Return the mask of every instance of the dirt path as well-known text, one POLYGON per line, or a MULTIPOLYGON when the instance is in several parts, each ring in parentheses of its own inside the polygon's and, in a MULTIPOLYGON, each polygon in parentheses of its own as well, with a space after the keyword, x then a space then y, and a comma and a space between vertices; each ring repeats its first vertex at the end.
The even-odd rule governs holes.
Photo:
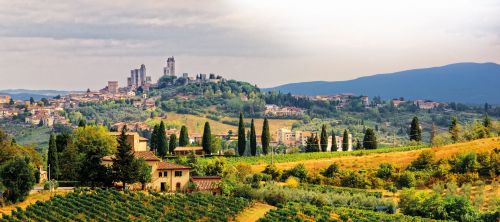
MULTIPOLYGON (((500 137, 496 137, 449 145, 441 147, 429 148, 410 151, 386 153, 372 154, 364 156, 343 156, 326 159, 320 159, 283 163, 276 163, 277 167, 281 169, 288 169, 293 167, 300 163, 304 164, 308 170, 313 171, 311 172, 323 170, 336 161, 342 169, 361 169, 376 168, 381 163, 385 162, 404 167, 408 165, 424 151, 429 151, 434 152, 436 159, 449 158, 456 154, 474 151, 475 152, 481 152, 490 151, 496 148, 500 148, 500 137)), ((252 165, 252 172, 260 172, 264 169, 266 165, 252 165)))
POLYGON ((238 215, 235 220, 237 222, 254 222, 265 216, 266 213, 273 209, 276 209, 276 207, 267 204, 256 202, 258 203, 253 204, 251 207, 247 208, 238 215))

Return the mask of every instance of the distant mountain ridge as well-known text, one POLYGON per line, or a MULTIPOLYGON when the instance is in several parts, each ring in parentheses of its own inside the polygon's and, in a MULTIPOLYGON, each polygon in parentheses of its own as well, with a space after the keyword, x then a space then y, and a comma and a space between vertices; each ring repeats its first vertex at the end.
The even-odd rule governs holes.
POLYGON ((35 100, 39 100, 42 98, 50 98, 59 95, 64 96, 62 95, 66 95, 70 92, 69 91, 49 90, 38 90, 18 89, 8 89, 4 90, 0 90, 0 94, 3 95, 7 95, 11 96, 14 100, 27 100, 31 98, 29 97, 33 97, 35 100))
POLYGON ((344 93, 353 93, 358 95, 379 96, 386 99, 403 97, 407 99, 427 99, 446 102, 459 102, 473 104, 481 104, 487 102, 491 104, 500 104, 500 65, 495 63, 457 63, 439 67, 425 68, 361 77, 356 79, 345 81, 335 81, 331 82, 325 81, 304 82, 287 84, 271 88, 263 89, 265 91, 278 91, 300 95, 322 95, 344 93))

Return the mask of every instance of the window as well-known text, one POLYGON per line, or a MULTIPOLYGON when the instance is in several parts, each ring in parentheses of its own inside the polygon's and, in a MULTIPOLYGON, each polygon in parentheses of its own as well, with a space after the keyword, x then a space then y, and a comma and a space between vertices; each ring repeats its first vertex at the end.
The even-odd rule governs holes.
POLYGON ((163 177, 167 177, 167 172, 163 172, 163 177))
POLYGON ((175 177, 182 177, 182 171, 175 171, 175 177))
POLYGON ((162 177, 162 172, 159 172, 158 175, 158 177, 162 177))

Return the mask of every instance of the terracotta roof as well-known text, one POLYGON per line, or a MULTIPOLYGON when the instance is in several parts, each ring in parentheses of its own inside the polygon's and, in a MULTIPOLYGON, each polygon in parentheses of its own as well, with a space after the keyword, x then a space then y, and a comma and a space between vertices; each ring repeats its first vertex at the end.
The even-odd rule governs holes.
POLYGON ((133 153, 136 158, 142 158, 147 161, 160 161, 160 159, 151 151, 137 151, 133 153))
POLYGON ((201 147, 177 147, 174 149, 174 153, 176 151, 192 151, 203 150, 203 148, 201 147))
MULTIPOLYGON (((160 159, 151 151, 138 151, 133 153, 136 158, 142 158, 146 161, 160 161, 160 159)), ((113 160, 115 157, 115 155, 111 155, 107 156, 104 156, 102 159, 102 161, 113 161, 113 160)))
POLYGON ((219 183, 221 181, 221 177, 215 176, 192 176, 191 179, 192 182, 196 184, 197 188, 197 190, 202 191, 211 190, 215 190, 220 188, 219 183))
POLYGON ((177 164, 173 163, 165 162, 159 162, 158 165, 157 169, 160 170, 167 170, 184 169, 191 169, 191 167, 177 164))

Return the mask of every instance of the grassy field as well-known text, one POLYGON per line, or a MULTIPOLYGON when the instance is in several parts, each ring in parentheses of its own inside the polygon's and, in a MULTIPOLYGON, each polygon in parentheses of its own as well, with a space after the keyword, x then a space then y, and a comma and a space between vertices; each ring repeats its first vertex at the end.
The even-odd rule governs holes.
POLYGON ((263 203, 255 202, 252 206, 247 208, 241 212, 237 215, 235 221, 238 222, 253 222, 257 221, 265 216, 268 211, 277 209, 276 207, 263 203))
MULTIPOLYGON (((205 122, 208 121, 210 124, 213 134, 217 134, 226 133, 231 129, 235 134, 237 131, 237 126, 235 126, 223 123, 222 121, 233 121, 237 122, 239 120, 237 118, 225 117, 218 121, 213 120, 206 117, 187 114, 180 114, 169 112, 166 118, 161 119, 157 118, 153 120, 151 119, 145 122, 149 125, 153 126, 163 120, 167 126, 174 127, 178 129, 183 125, 186 125, 188 129, 190 134, 195 133, 202 135, 205 122)), ((270 132, 276 132, 280 128, 286 127, 291 128, 292 124, 298 120, 292 120, 270 119, 269 122, 270 128, 270 132)), ((256 130, 259 135, 261 132, 263 123, 263 119, 255 119, 256 130)), ((250 123, 251 119, 245 119, 245 123, 246 122, 250 123)))
MULTIPOLYGON (((396 152, 373 153, 361 156, 352 155, 346 156, 339 156, 328 158, 320 158, 288 162, 276 163, 277 167, 281 169, 289 169, 300 163, 304 164, 308 170, 312 172, 322 170, 335 162, 339 164, 344 169, 360 169, 375 168, 382 163, 391 163, 395 165, 403 167, 407 166, 424 151, 430 151, 434 153, 437 159, 447 158, 459 153, 462 153, 471 151, 480 152, 489 151, 500 147, 500 137, 493 138, 490 138, 448 145, 441 147, 416 149, 408 151, 396 152)), ((268 163, 260 163, 262 164, 253 165, 251 169, 255 172, 259 172, 263 170, 268 163)), ((355 154, 356 151, 351 153, 355 154)))

